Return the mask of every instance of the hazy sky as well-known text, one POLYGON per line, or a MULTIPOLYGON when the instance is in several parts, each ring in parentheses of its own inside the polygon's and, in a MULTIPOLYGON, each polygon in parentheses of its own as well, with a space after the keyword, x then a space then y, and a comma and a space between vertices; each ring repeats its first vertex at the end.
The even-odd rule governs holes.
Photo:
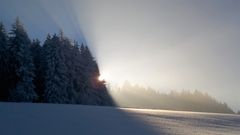
POLYGON ((61 27, 65 33, 72 38, 80 41, 84 39, 90 47, 96 58, 99 64, 101 72, 107 80, 113 83, 121 83, 127 80, 133 83, 137 83, 158 89, 163 92, 171 90, 180 90, 184 89, 193 90, 197 89, 208 93, 222 101, 226 101, 229 105, 235 109, 240 109, 240 4, 240 0, 107 0, 21 0, 0 0, 0 20, 9 27, 17 16, 19 16, 32 38, 33 37, 45 38, 46 33, 58 32, 61 27))

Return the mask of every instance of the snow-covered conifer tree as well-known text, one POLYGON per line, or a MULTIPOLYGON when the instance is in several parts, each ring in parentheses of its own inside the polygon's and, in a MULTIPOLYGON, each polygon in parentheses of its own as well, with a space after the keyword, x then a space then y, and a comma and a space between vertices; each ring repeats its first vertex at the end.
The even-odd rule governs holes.
POLYGON ((8 37, 3 24, 1 22, 0 25, 0 101, 6 101, 8 98, 8 93, 10 92, 8 92, 10 84, 8 82, 8 74, 9 72, 8 67, 9 63, 8 59, 9 60, 8 43, 8 37))
POLYGON ((10 44, 9 47, 11 58, 11 67, 13 70, 11 73, 12 78, 10 79, 12 80, 14 84, 11 90, 10 91, 10 95, 9 99, 12 101, 21 102, 32 102, 37 99, 37 95, 34 90, 33 78, 34 76, 34 66, 31 55, 30 50, 30 40, 23 26, 20 22, 18 18, 17 18, 15 23, 12 26, 12 28, 9 39, 10 44))
POLYGON ((64 57, 62 53, 63 53, 61 49, 61 41, 59 37, 56 34, 52 37, 48 36, 43 46, 45 61, 46 65, 46 69, 45 74, 46 74, 45 79, 44 101, 44 102, 55 103, 69 103, 69 96, 67 90, 68 81, 67 80, 67 73, 66 75, 67 68, 64 62, 64 57))

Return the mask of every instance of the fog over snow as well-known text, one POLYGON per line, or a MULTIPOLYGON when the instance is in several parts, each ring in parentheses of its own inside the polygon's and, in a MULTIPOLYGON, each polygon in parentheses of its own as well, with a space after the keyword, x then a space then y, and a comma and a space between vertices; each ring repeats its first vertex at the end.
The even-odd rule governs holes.
POLYGON ((80 41, 84 41, 89 45, 99 64, 101 72, 109 82, 120 84, 126 80, 143 85, 152 87, 163 92, 169 91, 170 89, 179 90, 185 89, 192 90, 197 89, 201 91, 207 92, 221 101, 225 101, 235 110, 240 109, 240 69, 239 54, 240 48, 239 38, 240 32, 240 1, 236 0, 180 0, 130 0, 132 1, 124 0, 119 1, 115 0, 50 0, 1 0, 0 11, 0 20, 9 27, 16 16, 19 16, 32 37, 39 37, 43 39, 47 32, 57 32, 61 27, 66 33, 64 34, 80 41))

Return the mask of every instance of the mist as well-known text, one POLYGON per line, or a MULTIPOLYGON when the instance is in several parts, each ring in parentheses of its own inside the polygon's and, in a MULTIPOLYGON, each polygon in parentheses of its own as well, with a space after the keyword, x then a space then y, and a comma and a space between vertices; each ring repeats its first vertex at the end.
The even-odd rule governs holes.
POLYGON ((240 18, 238 14, 240 11, 240 3, 236 1, 157 1, 151 0, 151 1, 97 1, 84 2, 82 8, 77 8, 81 3, 75 5, 76 10, 80 13, 78 18, 87 41, 96 55, 102 74, 106 74, 106 78, 109 82, 120 84, 127 80, 130 82, 152 87, 161 91, 178 90, 195 90, 195 89, 206 92, 220 100, 228 103, 235 109, 239 108, 240 104, 239 96, 240 94, 239 87, 240 73, 239 52, 240 48, 239 43, 240 28, 239 26, 240 18))
MULTIPOLYGON (((88 44, 100 67, 101 74, 105 75, 105 79, 110 83, 120 85, 126 80, 132 83, 136 83, 148 87, 148 86, 163 92, 167 92, 171 90, 196 90, 206 92, 221 101, 227 102, 232 108, 236 110, 240 108, 240 87, 239 83, 240 77, 240 72, 239 53, 240 47, 239 43, 240 27, 240 2, 236 0, 221 1, 217 0, 208 1, 206 0, 196 1, 184 0, 180 1, 176 0, 169 1, 159 0, 133 0, 129 1, 105 0, 101 1, 93 0, 74 0, 66 1, 62 0, 42 1, 37 0, 33 1, 27 0, 19 2, 12 0, 6 1, 0 6, 3 11, 0 16, 4 23, 7 23, 18 15, 25 22, 27 28, 35 28, 35 31, 42 31, 45 36, 47 31, 56 32, 61 28, 66 31, 66 35, 85 43, 88 44), (8 5, 16 6, 15 10, 9 11, 5 8, 10 6, 8 5)), ((42 37, 33 31, 28 32, 33 37, 42 37)))

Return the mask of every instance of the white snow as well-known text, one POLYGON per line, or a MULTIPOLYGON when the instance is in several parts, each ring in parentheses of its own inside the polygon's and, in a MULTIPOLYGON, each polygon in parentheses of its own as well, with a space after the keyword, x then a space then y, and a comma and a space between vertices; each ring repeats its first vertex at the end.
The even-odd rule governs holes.
POLYGON ((240 116, 236 115, 205 113, 178 112, 178 111, 151 110, 147 109, 129 109, 125 108, 103 107, 94 106, 74 105, 39 104, 23 103, 0 103, 0 135, 135 135, 153 135, 157 134, 180 135, 193 135, 191 134, 204 135, 208 134, 215 135, 240 135, 240 116))

